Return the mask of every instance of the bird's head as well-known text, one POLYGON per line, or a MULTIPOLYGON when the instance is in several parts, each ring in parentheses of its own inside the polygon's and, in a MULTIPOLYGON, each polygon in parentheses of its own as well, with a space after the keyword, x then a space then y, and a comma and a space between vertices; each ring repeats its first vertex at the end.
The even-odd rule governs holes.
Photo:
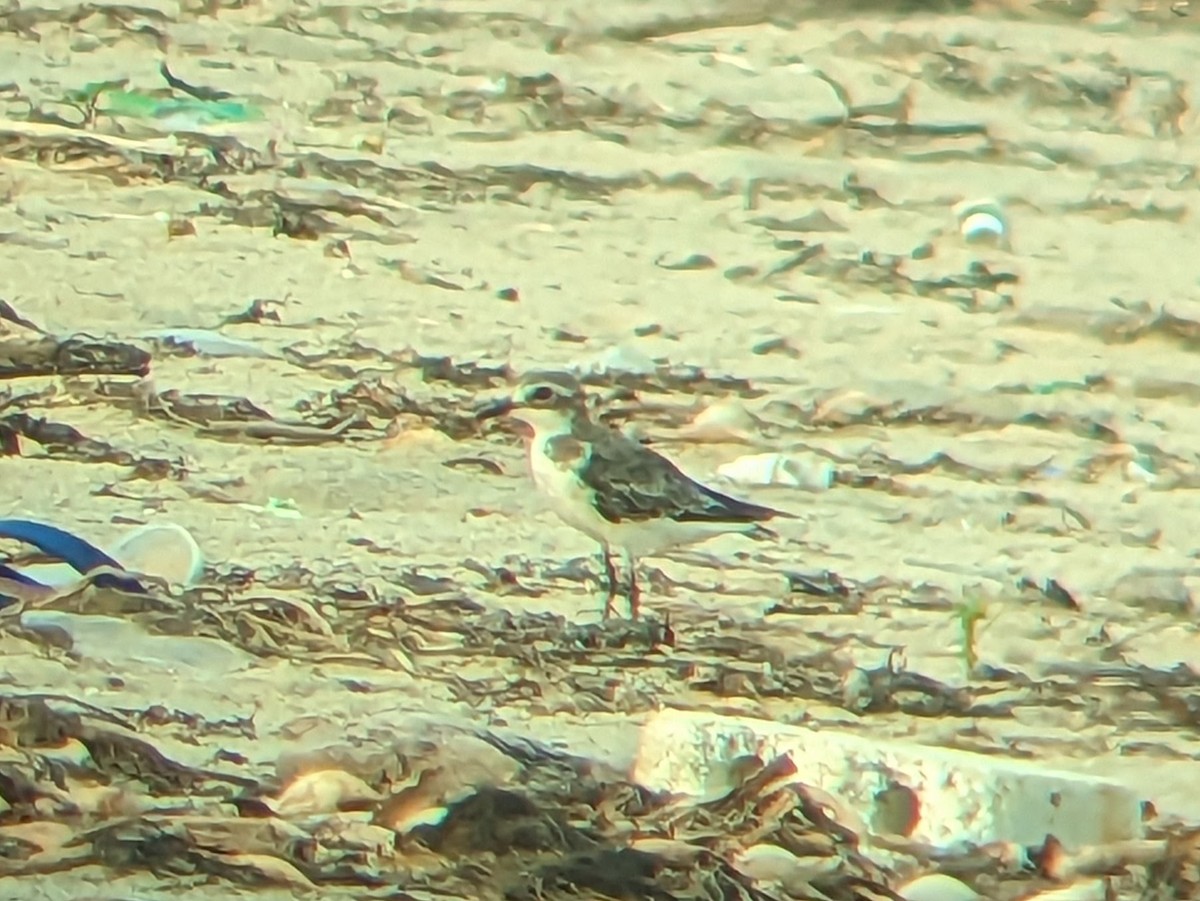
POLYGON ((536 371, 522 377, 510 395, 487 405, 475 414, 479 420, 505 415, 531 427, 535 432, 558 431, 567 429, 575 418, 586 414, 586 397, 579 381, 574 375, 564 372, 536 371))

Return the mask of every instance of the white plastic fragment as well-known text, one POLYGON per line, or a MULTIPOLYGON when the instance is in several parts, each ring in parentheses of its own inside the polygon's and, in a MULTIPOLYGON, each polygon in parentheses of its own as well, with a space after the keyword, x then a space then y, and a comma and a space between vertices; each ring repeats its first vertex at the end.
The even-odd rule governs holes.
POLYGON ((834 482, 835 470, 830 461, 813 456, 779 453, 765 453, 740 457, 718 467, 717 474, 735 483, 747 485, 775 485, 799 488, 813 492, 828 490, 834 482))
POLYGON ((1051 834, 1070 849, 1142 837, 1142 801, 1128 788, 1112 781, 1045 768, 1032 763, 903 742, 777 724, 769 721, 666 709, 643 725, 632 771, 634 780, 653 789, 709 797, 729 788, 731 762, 752 754, 766 761, 788 753, 797 767, 797 779, 830 794, 860 816, 874 833, 898 831, 916 841, 944 847, 1005 841, 1026 845, 1040 844, 1051 834), (906 799, 912 815, 897 816, 898 798, 906 799))
POLYGON ((984 199, 960 203, 954 208, 961 236, 970 243, 988 243, 999 246, 1008 247, 1010 239, 1009 228, 1003 208, 996 200, 984 199))
POLYGON ((773 883, 782 887, 786 893, 802 896, 811 880, 830 875, 842 866, 842 860, 836 856, 802 858, 775 844, 761 843, 742 849, 731 861, 734 868, 745 876, 761 883, 773 883))
POLYGON ((245 503, 237 505, 242 509, 283 519, 294 519, 298 520, 303 518, 303 513, 298 509, 295 500, 288 498, 269 497, 265 505, 260 505, 245 503))
POLYGON ((1094 879, 1079 882, 1064 888, 1051 889, 1026 896, 1021 901, 1105 901, 1109 896, 1107 879, 1094 879))
MULTIPOLYGON (((105 552, 131 572, 160 578, 172 585, 180 587, 192 587, 203 573, 204 563, 202 551, 192 535, 184 527, 168 521, 146 523, 125 533, 105 552)), ((22 566, 22 572, 48 586, 65 587, 80 581, 81 575, 66 563, 48 563, 22 566)))
POLYGON ((399 835, 404 835, 422 825, 435 826, 440 825, 449 814, 449 808, 443 805, 433 805, 413 810, 402 818, 389 823, 389 828, 399 835))
POLYGON ((579 367, 583 374, 597 374, 624 373, 640 375, 652 374, 657 371, 658 366, 653 359, 643 352, 627 345, 612 346, 579 367))
POLYGON ((52 610, 26 610, 20 616, 21 627, 34 632, 62 632, 71 638, 73 652, 78 656, 101 661, 113 672, 121 672, 126 665, 133 662, 171 672, 197 670, 205 677, 217 677, 247 668, 255 661, 251 655, 223 641, 202 637, 151 634, 135 623, 121 618, 98 615, 84 615, 52 610))
POLYGON ((958 879, 942 874, 935 873, 917 877, 899 888, 896 892, 907 901, 977 901, 980 897, 976 892, 958 879))
POLYGON ((1127 462, 1125 468, 1125 475, 1127 480, 1132 481, 1138 481, 1147 484, 1153 484, 1157 481, 1157 477, 1154 472, 1143 465, 1136 458, 1127 462))
POLYGON ((344 808, 353 803, 381 801, 380 795, 360 778, 343 770, 325 769, 301 775, 286 786, 272 806, 277 815, 286 818, 293 818, 333 812, 344 808))
POLYGON ((199 355, 213 357, 231 357, 272 358, 279 355, 261 346, 246 340, 227 337, 214 330, 190 328, 174 328, 143 332, 142 337, 157 340, 168 346, 189 347, 199 355))
POLYGON ((969 240, 996 239, 1002 238, 1005 233, 1005 227, 1003 221, 997 216, 991 213, 981 212, 976 212, 965 218, 961 224, 960 229, 963 235, 969 240))
POLYGON ((740 402, 730 399, 724 399, 709 406, 696 415, 694 419, 679 430, 679 436, 693 442, 749 442, 761 430, 761 423, 740 402))
POLYGON ((738 69, 745 73, 753 75, 759 74, 756 68, 746 60, 741 57, 736 55, 717 52, 713 52, 710 58, 713 63, 721 63, 738 69))
POLYGON ((147 523, 124 534, 109 550, 111 556, 132 572, 156 576, 175 586, 192 587, 199 581, 204 569, 203 553, 195 539, 187 529, 173 522, 164 521, 147 523))

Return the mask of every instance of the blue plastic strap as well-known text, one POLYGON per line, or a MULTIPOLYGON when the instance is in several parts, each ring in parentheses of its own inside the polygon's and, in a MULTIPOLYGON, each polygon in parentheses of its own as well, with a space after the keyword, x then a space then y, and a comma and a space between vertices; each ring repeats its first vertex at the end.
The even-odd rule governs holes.
MULTIPOLYGON (((97 568, 107 567, 120 571, 124 569, 122 565, 100 549, 76 535, 49 524, 20 519, 0 519, 0 538, 8 538, 32 545, 42 552, 62 561, 84 575, 97 568)), ((102 587, 109 587, 142 594, 146 589, 132 577, 122 577, 116 574, 105 573, 97 576, 95 583, 102 587)), ((24 584, 39 585, 37 581, 8 566, 0 566, 0 572, 24 584)))

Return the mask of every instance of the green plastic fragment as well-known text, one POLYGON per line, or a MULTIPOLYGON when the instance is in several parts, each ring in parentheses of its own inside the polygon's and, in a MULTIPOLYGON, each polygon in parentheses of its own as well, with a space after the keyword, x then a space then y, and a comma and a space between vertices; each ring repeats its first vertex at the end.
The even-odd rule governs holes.
POLYGON ((147 119, 180 118, 197 125, 214 122, 241 122, 261 120, 265 115, 259 106, 239 101, 229 100, 206 101, 192 97, 180 97, 126 89, 127 80, 88 83, 81 89, 67 92, 66 97, 69 101, 95 107, 107 115, 147 119))
POLYGON ((249 121, 262 118, 262 111, 253 105, 237 101, 204 101, 193 98, 158 98, 134 91, 107 91, 104 97, 103 111, 111 115, 160 119, 175 116, 192 118, 199 123, 208 122, 230 122, 249 121))

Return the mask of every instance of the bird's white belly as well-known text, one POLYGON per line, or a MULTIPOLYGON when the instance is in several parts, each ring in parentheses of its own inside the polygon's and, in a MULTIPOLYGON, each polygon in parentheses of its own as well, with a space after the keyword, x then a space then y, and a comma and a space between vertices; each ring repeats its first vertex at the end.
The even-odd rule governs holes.
POLYGON ((552 509, 567 524, 583 532, 602 544, 613 543, 605 526, 612 526, 595 509, 590 491, 580 480, 570 467, 553 461, 545 452, 546 439, 535 439, 530 449, 530 469, 535 485, 548 500, 552 509))
POLYGON ((530 469, 535 485, 549 501, 552 508, 561 520, 607 547, 623 550, 633 557, 651 556, 667 549, 700 541, 718 534, 744 530, 753 526, 731 523, 681 523, 666 518, 615 523, 606 519, 596 510, 591 489, 582 483, 572 466, 553 461, 545 452, 546 438, 537 438, 530 445, 530 469))

